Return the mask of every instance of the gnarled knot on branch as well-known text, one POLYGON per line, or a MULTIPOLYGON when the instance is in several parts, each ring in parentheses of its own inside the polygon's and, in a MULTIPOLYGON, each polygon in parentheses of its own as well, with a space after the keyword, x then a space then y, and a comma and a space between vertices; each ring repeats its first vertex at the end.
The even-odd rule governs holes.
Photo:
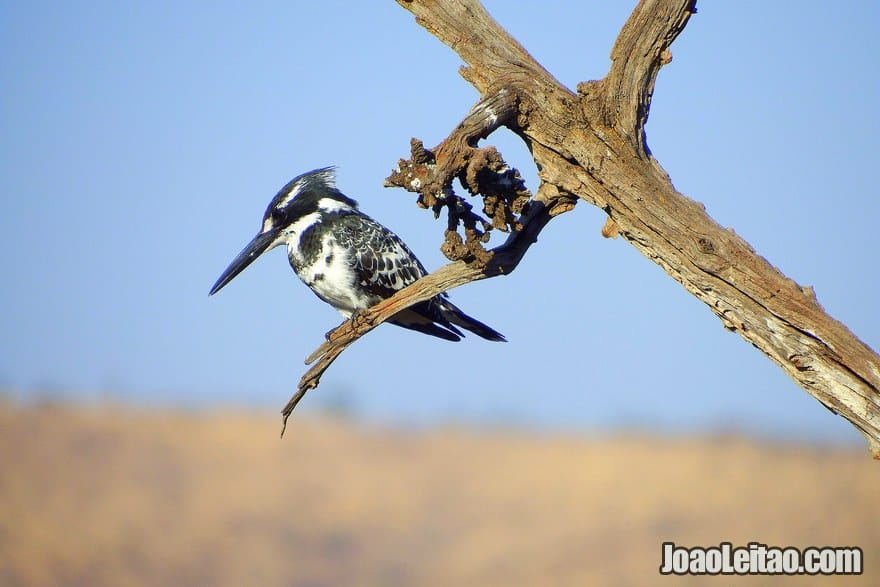
POLYGON ((411 139, 409 159, 402 159, 385 181, 385 187, 398 187, 419 194, 417 203, 421 208, 431 209, 437 219, 445 207, 447 211, 447 226, 441 251, 452 261, 462 260, 486 265, 493 254, 485 248, 491 230, 496 229, 505 232, 517 232, 523 229, 519 217, 527 212, 532 195, 526 187, 518 170, 509 166, 495 147, 477 147, 478 140, 486 137, 501 125, 510 124, 515 118, 517 103, 513 94, 506 89, 501 89, 475 105, 465 118, 441 144, 429 151, 419 139, 411 139), (453 182, 456 178, 471 196, 481 196, 483 216, 473 211, 473 205, 454 192, 453 182))

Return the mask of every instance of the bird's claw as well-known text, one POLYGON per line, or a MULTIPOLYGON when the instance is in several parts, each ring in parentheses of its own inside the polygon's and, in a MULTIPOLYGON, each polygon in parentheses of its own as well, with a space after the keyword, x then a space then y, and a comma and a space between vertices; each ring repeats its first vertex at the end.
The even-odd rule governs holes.
MULTIPOLYGON (((354 311, 346 321, 349 325, 351 329, 356 330, 368 322, 367 315, 368 311, 363 309, 359 309, 354 311)), ((324 336, 325 340, 330 341, 334 333, 338 327, 326 332, 324 336)))
POLYGON ((367 311, 362 309, 356 309, 352 314, 349 320, 353 329, 356 329, 367 322, 366 315, 367 317, 367 311))

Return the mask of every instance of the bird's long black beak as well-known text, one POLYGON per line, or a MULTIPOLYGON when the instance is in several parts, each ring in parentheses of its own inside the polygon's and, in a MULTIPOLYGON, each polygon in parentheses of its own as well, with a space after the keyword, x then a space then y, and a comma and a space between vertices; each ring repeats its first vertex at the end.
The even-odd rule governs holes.
POLYGON ((257 234, 244 248, 230 264, 218 279, 211 289, 208 295, 213 295, 221 289, 233 279, 255 260, 270 248, 278 237, 279 231, 272 229, 257 234))

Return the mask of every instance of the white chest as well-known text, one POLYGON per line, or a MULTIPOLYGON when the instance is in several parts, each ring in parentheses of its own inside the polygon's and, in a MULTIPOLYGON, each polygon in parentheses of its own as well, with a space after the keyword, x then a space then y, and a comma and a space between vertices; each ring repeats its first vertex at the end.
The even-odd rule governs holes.
POLYGON ((320 254, 308 263, 300 256, 296 247, 291 243, 288 249, 289 258, 298 260, 294 265, 297 276, 322 299, 330 304, 348 318, 355 310, 368 308, 374 300, 369 300, 358 286, 356 275, 351 263, 348 251, 337 244, 329 233, 322 240, 320 254))

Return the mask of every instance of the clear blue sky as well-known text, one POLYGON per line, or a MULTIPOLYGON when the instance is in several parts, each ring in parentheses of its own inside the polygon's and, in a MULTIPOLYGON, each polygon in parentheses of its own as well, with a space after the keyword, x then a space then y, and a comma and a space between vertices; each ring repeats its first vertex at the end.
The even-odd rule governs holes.
MULTIPOLYGON (((28 397, 46 387, 91 398, 113 393, 148 403, 284 405, 304 368, 302 361, 340 319, 294 277, 281 250, 272 251, 212 299, 206 296, 212 282, 258 229, 264 207, 280 186, 300 172, 329 164, 339 165, 339 186, 372 215, 402 235, 430 269, 440 265, 442 228, 403 191, 382 189, 382 181, 416 135, 431 146, 441 141, 478 97, 457 74, 459 59, 391 0, 380 2, 2 2, 0 25, 0 168, 3 286, 0 290, 0 385, 28 397)), ((509 344, 492 344, 473 337, 455 345, 384 325, 344 353, 302 405, 308 411, 329 401, 346 402, 370 418, 399 423, 445 420, 516 423, 587 431, 621 426, 679 431, 740 429, 807 439, 858 439, 847 423, 824 409, 751 346, 725 330, 706 308, 625 242, 600 238, 603 214, 585 204, 552 224, 513 275, 453 290, 455 303, 507 335, 509 344)), ((815 288, 822 305, 870 345, 880 349, 877 162, 880 4, 863 0, 832 8, 826 3, 704 2, 673 48, 674 61, 660 73, 647 132, 650 146, 681 192, 704 203, 717 222, 732 227, 792 279, 815 288)), ((568 86, 604 75, 613 41, 634 2, 492 2, 487 8, 547 69, 568 86)), ((534 169, 524 147, 509 135, 490 137, 536 188, 534 169)))

